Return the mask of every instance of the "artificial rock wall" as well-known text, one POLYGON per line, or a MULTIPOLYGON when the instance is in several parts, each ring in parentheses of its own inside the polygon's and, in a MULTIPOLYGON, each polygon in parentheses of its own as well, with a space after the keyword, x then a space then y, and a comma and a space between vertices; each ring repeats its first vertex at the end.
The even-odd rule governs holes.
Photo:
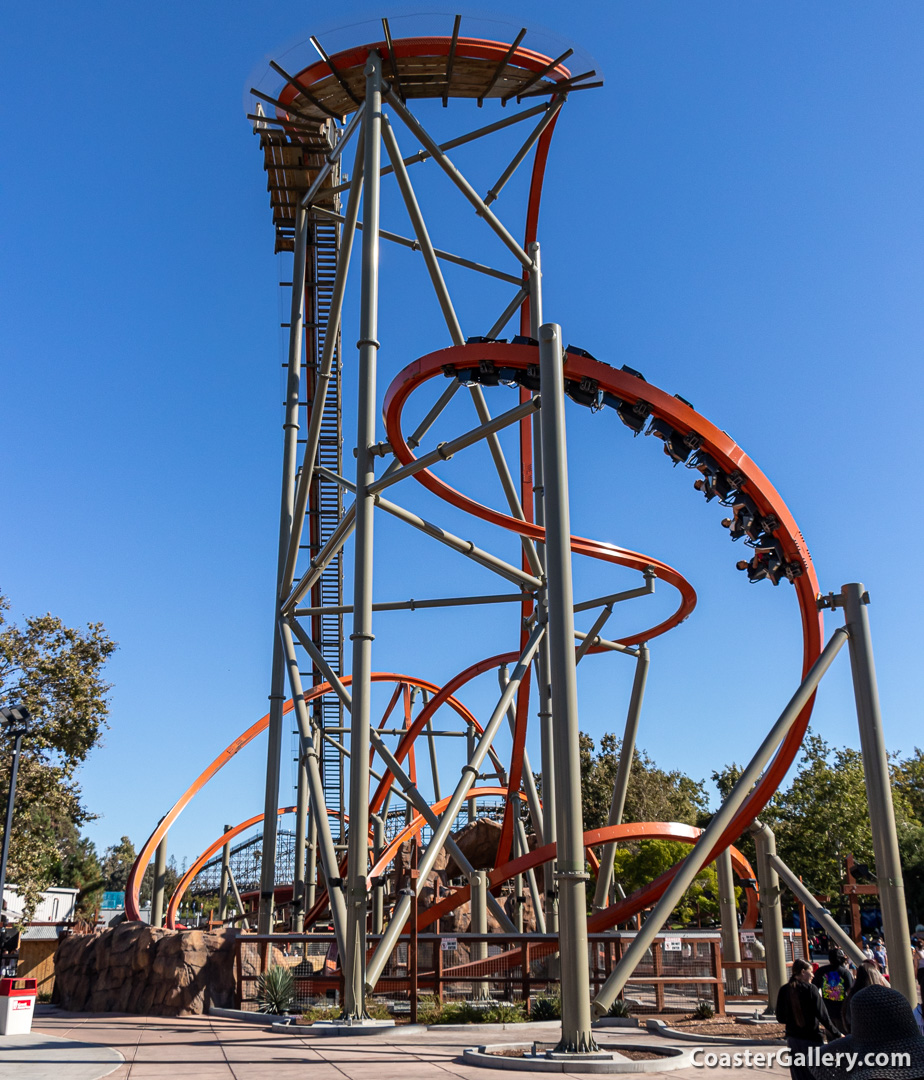
POLYGON ((234 940, 237 930, 209 932, 194 930, 176 931, 154 928, 142 923, 125 923, 97 935, 73 936, 62 939, 55 955, 55 1000, 68 1011, 111 1012, 167 1016, 181 1016, 205 1013, 210 1006, 234 1008, 234 940))

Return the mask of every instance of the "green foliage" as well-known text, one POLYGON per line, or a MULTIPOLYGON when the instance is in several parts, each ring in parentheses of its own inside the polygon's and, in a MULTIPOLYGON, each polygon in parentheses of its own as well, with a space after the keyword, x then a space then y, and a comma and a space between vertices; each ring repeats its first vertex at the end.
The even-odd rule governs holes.
POLYGON ((273 965, 259 978, 257 993, 258 1012, 275 1015, 284 1015, 290 1012, 294 1005, 295 997, 295 984, 291 971, 283 965, 273 965))
POLYGON ((387 1006, 384 1001, 374 1000, 366 1000, 366 1012, 369 1019, 378 1020, 387 1020, 392 1018, 387 1006))
POLYGON ((525 1007, 519 1002, 496 1002, 488 1011, 484 1018, 487 1022, 496 1023, 516 1023, 526 1021, 525 1007))
POLYGON ((51 880, 60 886, 78 888, 77 913, 79 918, 90 919, 101 901, 104 882, 104 877, 95 846, 92 841, 80 835, 73 822, 64 822, 60 828, 57 846, 58 858, 52 869, 51 880))
MULTIPOLYGON (((625 821, 672 821, 694 824, 707 812, 708 804, 703 781, 693 781, 680 770, 665 771, 659 768, 644 750, 635 749, 623 816, 625 821)), ((585 830, 603 827, 607 823, 622 741, 612 733, 601 737, 599 753, 591 736, 580 733, 580 755, 584 826, 585 830)))
POLYGON ((489 1002, 465 1001, 440 1003, 433 995, 421 995, 418 1001, 418 1022, 426 1025, 445 1024, 507 1023, 521 1022, 526 1020, 525 1010, 522 1004, 517 1002, 489 1002))
POLYGON ((420 995, 418 999, 418 1023, 426 1025, 435 1024, 439 1023, 442 1012, 443 1006, 435 995, 420 995))
POLYGON ((341 1008, 334 1006, 310 1006, 303 1010, 301 1016, 302 1023, 313 1023, 317 1021, 329 1021, 341 1018, 341 1008))
POLYGON ((136 852, 133 844, 128 836, 122 836, 118 844, 108 847, 104 854, 102 868, 106 881, 105 890, 117 892, 125 891, 130 871, 136 857, 136 852))
POLYGON ((715 1014, 715 1009, 713 1003, 707 1000, 700 1000, 697 1004, 692 1013, 694 1019, 703 1020, 708 1020, 714 1018, 715 1014))
MULTIPOLYGON (((818 894, 831 896, 832 909, 847 917, 840 890, 844 880, 844 860, 848 854, 874 869, 874 856, 862 756, 858 750, 848 747, 835 748, 809 729, 796 765, 796 771, 788 788, 776 794, 760 816, 775 832, 778 855, 818 894)), ((917 748, 909 758, 892 763, 893 802, 907 897, 914 923, 924 914, 924 752, 917 748)), ((742 770, 734 764, 712 775, 724 799, 742 770)), ((750 859, 754 849, 748 837, 737 843, 750 859)))
POLYGON ((560 995, 539 996, 532 1004, 529 1019, 534 1022, 541 1022, 561 1020, 561 1000, 560 995))
MULTIPOLYGON (((19 887, 29 918, 42 890, 52 884, 63 859, 74 846, 75 828, 93 817, 83 805, 76 772, 99 741, 106 724, 109 685, 101 677, 103 666, 116 647, 100 623, 90 624, 85 630, 71 629, 51 614, 27 618, 23 627, 7 623, 4 614, 10 607, 7 598, 0 593, 0 698, 4 703, 26 705, 32 717, 32 729, 23 742, 7 879, 19 887)), ((3 748, 0 752, 0 791, 9 789, 10 756, 3 748)))
POLYGON ((617 998, 613 1003, 609 1010, 607 1016, 615 1018, 629 1018, 631 1015, 631 1007, 628 1001, 623 998, 617 998))

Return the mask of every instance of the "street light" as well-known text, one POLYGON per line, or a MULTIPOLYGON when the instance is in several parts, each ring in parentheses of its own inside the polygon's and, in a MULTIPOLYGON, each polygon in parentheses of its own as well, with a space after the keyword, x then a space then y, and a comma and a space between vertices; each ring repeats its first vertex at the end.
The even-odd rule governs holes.
POLYGON ((12 826, 16 786, 22 739, 29 731, 30 712, 24 706, 0 707, 0 732, 15 739, 14 744, 2 847, 0 855, 0 910, 2 910, 2 901, 5 888, 7 863, 12 826))

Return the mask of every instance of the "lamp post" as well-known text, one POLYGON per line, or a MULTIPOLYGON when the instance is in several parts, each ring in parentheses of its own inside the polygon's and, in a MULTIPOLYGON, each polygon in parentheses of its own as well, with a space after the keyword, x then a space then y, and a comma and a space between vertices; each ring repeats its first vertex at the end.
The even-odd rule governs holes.
POLYGON ((0 860, 0 909, 2 909, 2 900, 5 887, 8 856, 12 826, 16 786, 22 739, 27 734, 30 717, 28 709, 22 706, 0 708, 0 729, 6 735, 15 739, 12 760, 4 830, 0 860))

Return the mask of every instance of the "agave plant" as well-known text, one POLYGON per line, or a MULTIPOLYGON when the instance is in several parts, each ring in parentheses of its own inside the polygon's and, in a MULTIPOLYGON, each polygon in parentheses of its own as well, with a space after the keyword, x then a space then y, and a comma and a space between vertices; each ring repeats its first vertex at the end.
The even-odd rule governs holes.
POLYGON ((295 983, 291 972, 287 967, 280 965, 274 965, 261 975, 258 984, 257 999, 258 1011, 262 1013, 277 1015, 287 1014, 292 1008, 295 1000, 295 983))
POLYGON ((708 1020, 714 1018, 715 1014, 715 1009, 712 1003, 707 1000, 702 1000, 698 1002, 693 1011, 693 1018, 701 1020, 708 1020))
POLYGON ((540 996, 533 1003, 530 1010, 530 1020, 534 1022, 547 1022, 561 1019, 561 1000, 559 996, 540 996))
POLYGON ((608 1016, 615 1018, 629 1018, 631 1015, 631 1008, 629 1002, 622 998, 617 998, 609 1009, 608 1016))

